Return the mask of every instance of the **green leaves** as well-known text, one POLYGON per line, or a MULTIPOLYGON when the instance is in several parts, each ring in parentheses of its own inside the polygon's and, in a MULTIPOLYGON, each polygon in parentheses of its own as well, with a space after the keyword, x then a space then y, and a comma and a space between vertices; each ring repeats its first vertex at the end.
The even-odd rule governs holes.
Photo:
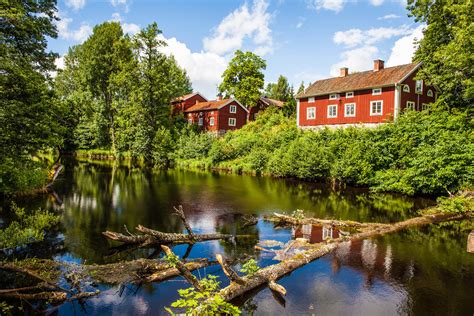
POLYGON ((266 62, 260 57, 250 52, 244 52, 237 50, 235 55, 222 75, 223 81, 219 87, 219 91, 227 97, 234 97, 245 106, 250 107, 255 106, 261 95, 261 91, 264 86, 264 76, 263 72, 266 68, 266 62))
POLYGON ((240 272, 244 273, 248 276, 252 276, 257 272, 258 272, 260 268, 257 264, 257 262, 253 259, 249 259, 249 260, 245 262, 240 270, 240 272))

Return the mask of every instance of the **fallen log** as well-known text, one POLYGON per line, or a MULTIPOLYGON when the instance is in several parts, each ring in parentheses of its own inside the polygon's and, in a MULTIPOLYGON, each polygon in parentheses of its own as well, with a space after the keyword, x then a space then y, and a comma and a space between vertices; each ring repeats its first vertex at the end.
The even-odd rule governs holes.
POLYGON ((297 269, 323 256, 336 249, 342 243, 346 243, 351 241, 375 237, 382 235, 399 231, 406 228, 446 221, 457 220, 474 217, 474 213, 472 211, 461 214, 440 214, 426 215, 406 220, 395 224, 373 225, 371 229, 350 236, 346 236, 332 240, 328 243, 324 243, 308 245, 309 249, 297 254, 290 258, 282 261, 277 264, 271 265, 260 270, 252 276, 241 277, 244 284, 232 283, 218 293, 225 301, 230 301, 260 286, 268 284, 273 280, 277 280, 297 269))

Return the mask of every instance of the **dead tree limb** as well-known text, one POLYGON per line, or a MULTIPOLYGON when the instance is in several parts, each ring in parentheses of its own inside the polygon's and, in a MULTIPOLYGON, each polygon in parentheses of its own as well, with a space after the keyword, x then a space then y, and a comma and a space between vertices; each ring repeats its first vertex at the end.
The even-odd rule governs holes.
POLYGON ((181 243, 191 243, 203 241, 213 240, 228 239, 232 238, 232 235, 226 234, 215 233, 207 234, 195 234, 192 239, 188 234, 170 233, 166 233, 158 231, 140 225, 136 227, 136 230, 144 234, 154 237, 158 243, 164 244, 181 243))
POLYGON ((174 207, 173 206, 174 212, 174 214, 179 216, 181 219, 189 235, 190 239, 194 239, 194 235, 192 230, 188 222, 184 213, 184 211, 181 205, 179 205, 178 208, 174 207))
MULTIPOLYGON (((201 292, 203 292, 203 288, 197 279, 182 262, 179 259, 174 262, 175 266, 182 276, 191 284, 192 284, 195 289, 201 292)), ((168 257, 169 256, 176 256, 171 250, 170 248, 164 245, 161 245, 161 247, 168 257)))
POLYGON ((330 220, 315 218, 297 218, 290 216, 278 213, 274 213, 269 216, 265 216, 265 220, 275 222, 283 222, 287 224, 294 225, 310 224, 321 225, 327 225, 343 227, 372 227, 376 226, 378 227, 390 225, 391 224, 375 223, 359 223, 361 222, 347 220, 347 221, 334 220, 330 220))
POLYGON ((373 226, 373 228, 350 236, 334 239, 329 243, 323 243, 311 245, 309 249, 295 255, 288 259, 284 260, 277 264, 271 265, 260 270, 252 276, 243 277, 244 285, 232 283, 218 293, 227 301, 230 301, 257 287, 270 283, 286 275, 300 267, 305 265, 329 253, 335 249, 342 243, 358 240, 376 237, 382 235, 399 231, 406 228, 429 224, 474 217, 473 211, 461 214, 443 214, 427 215, 414 218, 393 224, 386 224, 382 226, 373 226))
POLYGON ((242 279, 222 257, 222 255, 218 254, 216 254, 216 258, 218 262, 221 266, 224 273, 229 279, 232 283, 233 282, 240 284, 244 284, 243 280, 242 279))

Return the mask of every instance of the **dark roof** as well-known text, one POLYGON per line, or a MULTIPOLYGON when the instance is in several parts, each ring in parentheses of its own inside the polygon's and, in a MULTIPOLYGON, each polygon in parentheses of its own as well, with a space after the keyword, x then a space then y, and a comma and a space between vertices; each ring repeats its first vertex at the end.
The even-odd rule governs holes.
POLYGON ((206 102, 199 102, 192 106, 183 112, 207 111, 205 110, 214 110, 218 109, 230 101, 230 99, 223 99, 221 100, 214 100, 206 102))
POLYGON ((185 101, 186 100, 194 96, 194 95, 198 95, 198 94, 205 99, 207 99, 206 98, 202 96, 199 92, 195 92, 187 94, 186 94, 172 99, 172 103, 175 102, 185 101))
POLYGON ((386 86, 398 83, 419 66, 421 63, 412 63, 409 64, 390 67, 377 71, 372 70, 350 74, 344 77, 338 77, 321 80, 315 82, 302 92, 295 97, 299 98, 351 91, 386 86))
POLYGON ((279 100, 269 98, 265 97, 261 97, 260 100, 262 102, 266 105, 269 106, 283 107, 284 106, 284 102, 279 100))

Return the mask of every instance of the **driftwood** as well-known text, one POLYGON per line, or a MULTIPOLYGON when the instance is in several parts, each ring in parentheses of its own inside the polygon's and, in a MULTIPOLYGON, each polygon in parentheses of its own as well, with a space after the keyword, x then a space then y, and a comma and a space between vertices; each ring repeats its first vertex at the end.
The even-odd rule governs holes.
POLYGON ((145 227, 139 224, 135 229, 142 234, 139 235, 130 233, 125 226, 125 229, 128 235, 116 232, 108 231, 103 232, 102 234, 109 239, 130 245, 137 245, 141 247, 156 246, 171 244, 178 244, 185 243, 192 244, 198 242, 213 240, 228 240, 233 238, 233 236, 229 234, 212 233, 210 234, 194 234, 185 216, 182 206, 177 207, 174 208, 174 214, 179 216, 183 223, 188 233, 187 234, 177 233, 170 233, 162 232, 145 227))
MULTIPOLYGON (((446 221, 458 220, 474 216, 473 212, 468 212, 463 214, 438 214, 421 216, 393 224, 371 225, 372 228, 350 236, 346 236, 332 240, 328 243, 324 243, 309 245, 309 249, 297 254, 292 257, 281 262, 261 269, 252 276, 242 277, 243 285, 234 282, 219 292, 224 300, 230 301, 254 289, 263 285, 270 285, 276 290, 272 282, 290 273, 296 269, 309 263, 327 254, 337 248, 341 243, 374 237, 390 233, 396 232, 403 229, 416 226, 424 225, 446 221)), ((320 221, 315 219, 315 223, 320 221)))
MULTIPOLYGON (((204 290, 203 288, 197 279, 190 271, 185 265, 185 264, 178 259, 175 263, 175 267, 186 280, 193 285, 196 289, 197 290, 201 292, 204 290)), ((174 254, 168 246, 162 245, 161 247, 168 257, 169 256, 174 256, 174 254)))

